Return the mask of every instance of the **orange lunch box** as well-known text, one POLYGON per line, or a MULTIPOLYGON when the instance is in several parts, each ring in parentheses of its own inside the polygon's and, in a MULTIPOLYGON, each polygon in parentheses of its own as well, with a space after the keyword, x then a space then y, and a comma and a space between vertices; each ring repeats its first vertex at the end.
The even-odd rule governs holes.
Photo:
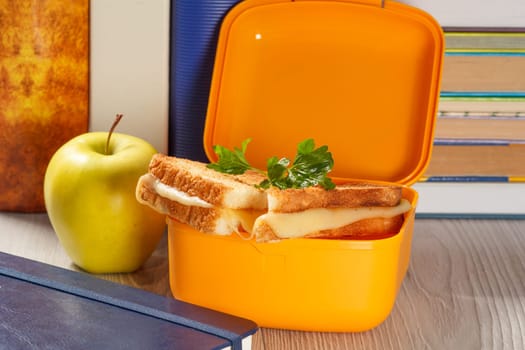
POLYGON ((318 146, 328 145, 336 163, 330 176, 340 183, 349 180, 403 184, 403 196, 412 204, 400 232, 387 238, 366 240, 292 239, 269 243, 258 243, 235 235, 224 236, 202 233, 169 218, 169 269, 171 290, 175 298, 253 320, 261 327, 319 331, 363 331, 375 327, 389 316, 409 264, 413 227, 418 194, 410 187, 423 173, 430 159, 443 57, 443 33, 437 22, 425 12, 391 1, 352 0, 322 1, 246 0, 233 7, 224 18, 219 35, 204 135, 204 146, 210 161, 216 160, 212 145, 219 144, 230 148, 239 147, 244 138, 252 138, 246 154, 249 162, 264 170, 267 158, 274 156, 294 158, 298 142, 312 137, 318 146))

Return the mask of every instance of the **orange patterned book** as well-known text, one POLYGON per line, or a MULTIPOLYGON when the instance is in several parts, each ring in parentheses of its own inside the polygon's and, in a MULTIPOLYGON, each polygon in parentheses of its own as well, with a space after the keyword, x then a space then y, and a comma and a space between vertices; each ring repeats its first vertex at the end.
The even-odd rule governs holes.
POLYGON ((0 191, 0 210, 33 212, 44 210, 43 191, 43 179, 47 163, 55 150, 72 137, 87 131, 88 125, 89 68, 88 63, 89 39, 89 0, 69 1, 66 7, 61 0, 39 1, 28 0, 12 1, 0 0, 0 191))

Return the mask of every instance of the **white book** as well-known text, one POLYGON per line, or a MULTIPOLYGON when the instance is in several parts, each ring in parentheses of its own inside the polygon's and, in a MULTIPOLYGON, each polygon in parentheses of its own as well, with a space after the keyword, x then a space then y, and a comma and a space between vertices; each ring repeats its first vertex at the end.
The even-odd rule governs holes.
POLYGON ((116 0, 91 0, 90 11, 90 131, 108 131, 117 113, 124 114, 124 118, 120 123, 116 131, 133 135, 144 139, 149 142, 160 152, 166 152, 168 147, 169 69, 170 5, 170 0, 140 1, 116 0))
POLYGON ((525 0, 423 0, 399 0, 399 2, 405 3, 421 9, 429 13, 444 27, 525 27, 525 0))
POLYGON ((412 186, 419 194, 419 200, 416 211, 416 215, 422 216, 465 217, 482 217, 486 216, 501 217, 525 217, 525 182, 418 182, 412 186))

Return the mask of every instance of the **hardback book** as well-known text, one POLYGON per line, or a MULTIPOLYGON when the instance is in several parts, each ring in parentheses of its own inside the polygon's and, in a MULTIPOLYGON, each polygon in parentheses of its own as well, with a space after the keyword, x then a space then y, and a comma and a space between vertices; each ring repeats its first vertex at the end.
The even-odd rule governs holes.
POLYGON ((117 132, 130 134, 144 139, 150 143, 160 152, 168 152, 168 125, 170 54, 170 16, 171 0, 139 1, 113 0, 90 0, 90 29, 89 52, 90 56, 89 79, 90 86, 89 97, 89 131, 108 131, 116 114, 123 114, 125 119, 119 125, 117 132))
POLYGON ((496 51, 492 52, 472 51, 468 51, 446 52, 444 60, 441 91, 464 92, 525 92, 525 75, 517 73, 525 71, 525 45, 522 52, 503 52, 496 51))
POLYGON ((87 273, 72 271, 0 252, 0 347, 7 349, 127 349, 250 349, 253 334, 257 331, 257 325, 252 321, 204 308, 98 278, 87 273))
POLYGON ((43 186, 45 173, 49 160, 59 147, 72 138, 87 131, 89 120, 89 46, 89 0, 79 0, 65 6, 59 1, 43 1, 19 0, 16 5, 5 1, 0 2, 0 159, 0 211, 45 212, 43 186))
POLYGON ((504 176, 511 177, 515 179, 521 178, 525 178, 525 141, 517 142, 511 142, 504 140, 475 140, 443 139, 435 139, 429 164, 424 175, 425 177, 446 176, 504 176))
POLYGON ((424 179, 412 186, 419 193, 419 199, 416 214, 416 218, 493 218, 516 219, 525 219, 525 182, 502 177, 497 178, 491 177, 436 177, 424 179))
POLYGON ((438 103, 438 114, 444 116, 457 116, 480 115, 502 116, 509 117, 515 116, 517 117, 525 115, 525 98, 520 96, 499 96, 496 94, 464 94, 460 96, 447 96, 442 93, 438 103))
POLYGON ((444 28, 445 46, 447 52, 497 52, 501 53, 510 52, 525 52, 525 28, 444 28))
POLYGON ((203 161, 207 161, 202 140, 203 131, 206 115, 218 35, 219 29, 224 15, 241 0, 178 0, 171 3, 170 49, 171 53, 169 74, 170 88, 169 100, 170 104, 169 143, 169 153, 180 157, 203 161))
POLYGON ((479 139, 490 140, 525 141, 525 110, 522 117, 513 115, 509 116, 494 116, 489 114, 485 115, 455 115, 451 114, 447 115, 439 115, 436 121, 435 138, 440 139, 481 140, 479 139))

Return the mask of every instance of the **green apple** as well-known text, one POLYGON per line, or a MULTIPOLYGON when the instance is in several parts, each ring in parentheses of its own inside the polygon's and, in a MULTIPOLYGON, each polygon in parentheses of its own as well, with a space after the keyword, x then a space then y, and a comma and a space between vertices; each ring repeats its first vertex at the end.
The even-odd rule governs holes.
POLYGON ((92 273, 105 273, 128 272, 136 270, 149 258, 164 233, 166 225, 165 217, 137 201, 134 193, 139 177, 147 172, 152 155, 157 152, 154 147, 142 139, 132 136, 112 132, 119 119, 118 117, 110 132, 89 132, 73 138, 58 149, 49 162, 44 179, 44 196, 47 213, 60 242, 73 262, 81 268, 92 273))

